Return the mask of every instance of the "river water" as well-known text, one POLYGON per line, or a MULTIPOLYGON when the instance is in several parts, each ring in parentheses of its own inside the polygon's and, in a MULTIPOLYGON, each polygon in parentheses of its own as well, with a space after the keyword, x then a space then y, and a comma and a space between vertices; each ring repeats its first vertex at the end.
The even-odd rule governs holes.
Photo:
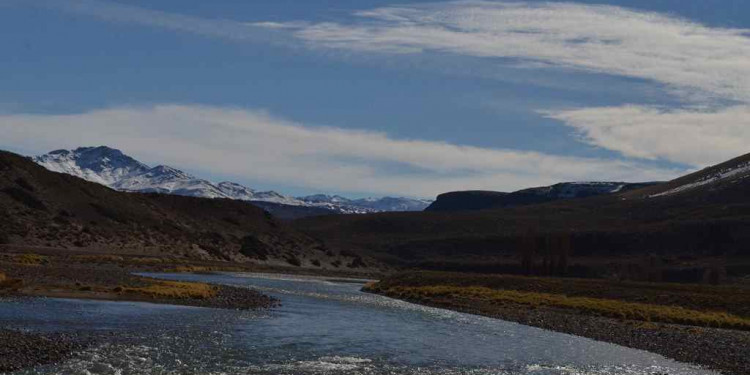
POLYGON ((360 292, 362 284, 294 276, 247 274, 197 275, 183 274, 149 274, 160 278, 209 282, 253 288, 281 299, 282 307, 267 311, 249 312, 140 303, 50 299, 31 299, 0 303, 0 325, 36 331, 74 332, 107 343, 95 345, 78 357, 60 364, 39 367, 18 374, 383 374, 454 374, 593 375, 716 374, 691 365, 679 363, 655 354, 498 320, 421 306, 360 292))

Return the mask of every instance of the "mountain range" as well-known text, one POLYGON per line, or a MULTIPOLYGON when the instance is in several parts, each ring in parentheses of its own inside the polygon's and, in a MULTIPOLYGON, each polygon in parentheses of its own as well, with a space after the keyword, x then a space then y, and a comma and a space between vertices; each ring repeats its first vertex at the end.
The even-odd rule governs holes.
POLYGON ((392 211, 420 211, 427 207, 432 201, 426 200, 397 197, 350 199, 336 195, 319 194, 302 197, 292 197, 273 191, 258 191, 234 182, 226 181, 215 183, 191 175, 178 169, 163 165, 151 167, 125 154, 119 150, 104 146, 82 147, 71 150, 55 150, 43 155, 31 157, 33 161, 52 171, 68 174, 101 184, 120 191, 148 193, 158 193, 207 198, 225 198, 252 202, 274 213, 291 213, 280 216, 298 217, 332 213, 357 214, 392 211), (295 206, 301 209, 294 209, 286 206, 295 206))

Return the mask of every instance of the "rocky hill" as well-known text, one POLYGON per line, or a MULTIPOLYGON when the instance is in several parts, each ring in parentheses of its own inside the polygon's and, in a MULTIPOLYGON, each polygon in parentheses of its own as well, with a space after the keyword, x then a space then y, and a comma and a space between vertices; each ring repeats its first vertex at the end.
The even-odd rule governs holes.
MULTIPOLYGON (((322 243, 287 226, 262 209, 243 201, 224 199, 208 199, 174 195, 119 192, 97 183, 90 182, 68 174, 51 172, 27 158, 0 150, 0 243, 8 245, 31 246, 127 254, 142 254, 238 262, 257 262, 270 264, 334 268, 348 264, 361 265, 362 259, 329 251, 322 243)), ((122 168, 118 161, 132 162, 126 158, 111 161, 113 166, 105 176, 119 176, 153 170, 145 166, 131 163, 134 168, 122 168)))

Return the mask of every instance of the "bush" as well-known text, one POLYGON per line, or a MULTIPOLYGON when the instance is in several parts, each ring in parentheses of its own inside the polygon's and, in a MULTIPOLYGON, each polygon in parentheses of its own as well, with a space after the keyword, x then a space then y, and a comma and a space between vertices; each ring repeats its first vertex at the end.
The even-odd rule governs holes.
POLYGON ((350 268, 355 268, 366 267, 366 265, 362 259, 361 257, 357 257, 353 259, 351 263, 346 266, 350 268))
POLYGON ((21 177, 20 177, 15 180, 16 184, 20 186, 22 188, 28 191, 33 192, 35 191, 35 189, 28 181, 21 177))
POLYGON ((32 194, 20 188, 14 187, 9 187, 1 190, 4 193, 8 195, 13 199, 22 204, 30 208, 38 210, 46 211, 47 209, 46 205, 32 194))
POLYGON ((267 245, 256 237, 252 235, 249 235, 242 238, 241 243, 240 253, 245 256, 261 260, 267 260, 269 254, 268 245, 267 245))
POLYGON ((300 259, 295 256, 289 256, 286 260, 288 263, 297 267, 300 267, 302 264, 300 259))

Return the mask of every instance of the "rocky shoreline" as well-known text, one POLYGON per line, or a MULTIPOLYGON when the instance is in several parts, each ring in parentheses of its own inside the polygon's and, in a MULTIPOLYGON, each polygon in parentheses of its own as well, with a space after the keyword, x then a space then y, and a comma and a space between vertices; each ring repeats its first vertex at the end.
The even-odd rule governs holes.
POLYGON ((0 327, 0 373, 12 372, 21 369, 57 362, 71 357, 88 346, 87 342, 79 338, 74 334, 43 334, 17 331, 0 327))
MULTIPOLYGON (((563 333, 584 337, 651 352, 685 363, 691 363, 729 375, 750 375, 750 332, 742 331, 658 323, 632 321, 586 315, 568 310, 542 307, 533 308, 521 305, 506 305, 500 306, 487 302, 481 302, 450 298, 428 298, 413 299, 393 296, 412 303, 490 317, 563 333)), ((388 296, 388 293, 378 293, 388 296)))

